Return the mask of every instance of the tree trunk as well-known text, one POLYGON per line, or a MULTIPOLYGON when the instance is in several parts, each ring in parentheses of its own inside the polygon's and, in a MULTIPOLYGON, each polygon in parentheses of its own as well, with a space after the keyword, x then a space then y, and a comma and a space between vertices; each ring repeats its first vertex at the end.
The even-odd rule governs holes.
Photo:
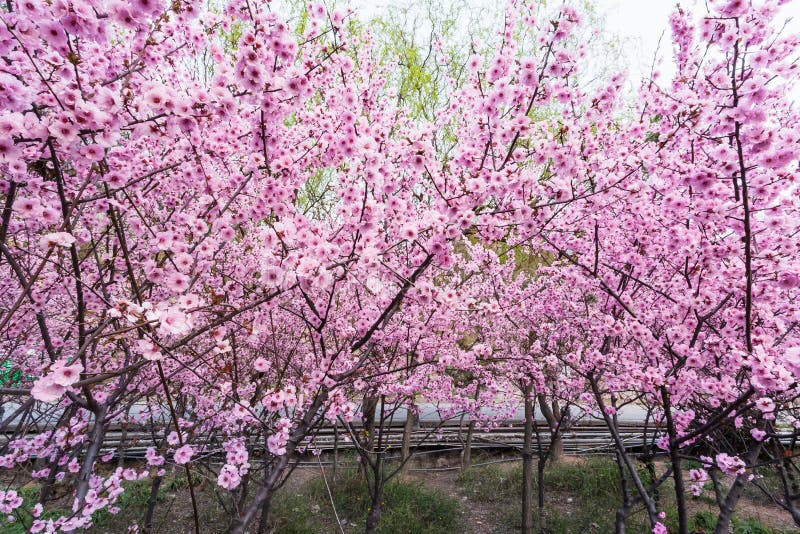
POLYGON ((268 472, 267 479, 253 500, 241 516, 233 518, 229 531, 230 534, 244 534, 247 526, 259 510, 261 511, 261 517, 259 523, 259 529, 265 528, 274 489, 280 476, 286 468, 288 461, 288 456, 284 455, 279 458, 275 465, 268 472))
POLYGON ((375 419, 378 401, 378 397, 365 395, 362 404, 362 419, 365 436, 365 442, 364 447, 367 451, 372 450, 376 438, 375 433, 376 425, 375 419))
POLYGON ((151 534, 152 530, 153 517, 157 501, 158 492, 163 479, 163 476, 156 476, 152 481, 151 488, 144 520, 143 523, 143 534, 151 534))
POLYGON ((372 498, 369 512, 366 521, 365 530, 365 534, 374 534, 377 530, 380 521, 382 510, 383 486, 382 481, 376 478, 375 490, 372 498))
MULTIPOLYGON (((720 507, 720 511, 717 520, 717 524, 715 530, 715 534, 727 534, 731 529, 731 522, 736 505, 742 494, 749 476, 746 472, 737 476, 725 499, 720 507)), ((757 459, 762 446, 762 442, 756 442, 751 448, 746 461, 748 466, 753 465, 757 459)))
POLYGON ((332 463, 333 461, 332 469, 332 473, 331 478, 332 482, 335 482, 337 473, 338 460, 339 448, 339 440, 338 419, 334 426, 334 435, 333 454, 332 463))
POLYGON ((257 534, 262 534, 266 532, 271 502, 271 496, 263 504, 258 526, 257 534))
MULTIPOLYGON (((540 445, 537 463, 537 506, 539 527, 538 532, 546 532, 545 493, 545 485, 544 474, 546 463, 549 457, 549 453, 544 453, 540 445)), ((538 439, 538 429, 534 428, 537 434, 537 441, 538 439)))
POLYGON ((288 465, 290 458, 303 438, 317 422, 317 416, 321 406, 327 401, 329 394, 328 390, 324 386, 309 407, 293 432, 286 446, 286 453, 276 458, 274 462, 265 473, 265 479, 262 486, 240 516, 233 518, 229 531, 230 534, 244 534, 247 526, 255 517, 260 509, 264 515, 264 510, 268 510, 274 490, 278 485, 281 477, 288 465))
POLYGON ((401 453, 402 471, 405 471, 410 453, 411 435, 413 431, 415 422, 414 405, 413 400, 407 410, 406 421, 405 419, 401 447, 401 453))
POLYGON ((376 434, 376 430, 382 430, 384 423, 384 397, 365 396, 363 402, 362 409, 366 436, 366 440, 364 448, 368 457, 365 465, 366 483, 372 486, 370 507, 365 524, 365 534, 372 534, 376 532, 381 517, 384 482, 383 463, 383 456, 380 450, 380 436, 376 434), (375 418, 379 399, 381 408, 378 423, 376 426, 375 418), (370 478, 370 473, 368 467, 372 470, 370 478))
POLYGON ((563 441, 562 436, 559 429, 553 436, 549 447, 548 458, 550 462, 555 463, 559 463, 563 459, 564 455, 564 445, 563 441))
POLYGON ((522 456, 523 460, 522 505, 522 530, 523 534, 533 534, 534 530, 533 511, 533 477, 534 473, 533 454, 532 448, 533 443, 534 404, 531 396, 532 386, 527 384, 523 389, 524 399, 524 436, 522 456))
POLYGON ((678 516, 678 529, 680 534, 688 534, 688 518, 686 506, 686 499, 682 468, 682 461, 679 450, 679 446, 676 441, 677 435, 672 415, 670 399, 666 387, 662 386, 661 393, 666 420, 670 449, 669 451, 673 474, 674 486, 674 490, 676 498, 676 505, 678 516))
POLYGON ((538 401, 541 412, 547 423, 550 430, 551 436, 548 458, 552 463, 558 463, 563 459, 564 449, 561 433, 561 425, 563 421, 562 411, 556 399, 549 402, 544 394, 539 393, 536 397, 538 401))
POLYGON ((463 450, 462 455, 462 470, 470 469, 471 465, 471 452, 474 432, 475 426, 475 420, 471 420, 468 424, 466 439, 463 450))
POLYGON ((606 410, 606 405, 601 392, 596 378, 591 373, 588 377, 590 386, 604 420, 611 434, 617 453, 624 464, 632 482, 645 506, 650 523, 651 529, 659 522, 658 513, 654 500, 648 492, 641 480, 630 456, 625 448, 624 444, 619 434, 615 419, 613 420, 606 410))
POLYGON ((632 504, 630 494, 628 487, 628 480, 626 476, 624 463, 619 453, 615 454, 615 460, 618 468, 620 479, 620 489, 621 489, 623 505, 617 510, 615 518, 615 534, 625 534, 626 525, 626 521, 631 511, 632 504))
POLYGON ((83 460, 83 464, 80 471, 76 487, 76 495, 77 509, 82 510, 86 503, 86 496, 90 488, 90 481, 95 461, 99 453, 105 435, 106 413, 106 408, 102 406, 94 413, 95 417, 94 426, 91 433, 90 444, 86 454, 83 460))

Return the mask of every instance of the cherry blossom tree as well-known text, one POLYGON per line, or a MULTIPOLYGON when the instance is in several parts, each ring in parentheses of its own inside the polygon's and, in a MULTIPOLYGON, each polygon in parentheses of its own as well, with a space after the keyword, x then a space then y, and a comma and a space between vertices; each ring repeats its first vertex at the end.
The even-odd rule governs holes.
MULTIPOLYGON (((0 352, 20 381, 0 390, 4 400, 0 467, 26 471, 42 484, 38 503, 27 503, 10 489, 3 494, 3 508, 35 532, 87 528, 98 509, 113 511, 127 481, 150 479, 152 496, 142 526, 151 531, 157 492, 169 464, 184 472, 199 533, 195 476, 213 479, 234 533, 266 528, 271 500, 322 425, 363 421, 368 430, 362 457, 373 470, 371 530, 378 526, 382 485, 393 473, 382 466, 375 412, 428 399, 489 426, 522 400, 531 427, 537 400, 549 423, 553 452, 569 406, 595 414, 609 425, 623 484, 617 531, 635 507, 643 504, 654 532, 666 532, 653 491, 672 477, 681 533, 688 532, 687 499, 711 479, 719 509, 717 532, 726 532, 745 485, 755 480, 759 461, 775 466, 785 482, 778 504, 800 518, 791 481, 797 470, 783 445, 797 437, 798 356, 798 111, 787 95, 797 78, 797 38, 780 32, 779 1, 716 0, 694 14, 678 8, 671 19, 677 73, 673 80, 645 80, 633 111, 624 105, 622 72, 588 86, 580 84, 582 13, 566 4, 549 11, 514 0, 507 5, 491 51, 473 54, 460 69, 441 42, 431 41, 431 54, 439 64, 435 106, 411 102, 389 82, 394 71, 373 34, 351 22, 357 15, 312 3, 287 23, 268 3, 141 0, 7 0, 0 11, 0 352), (650 410, 659 428, 647 448, 668 458, 667 467, 646 486, 619 434, 617 412, 633 403, 650 410), (152 432, 144 466, 100 469, 115 456, 103 446, 111 427, 142 424, 152 432), (58 486, 72 492, 72 513, 51 520, 40 517, 58 486), (688 490, 681 473, 687 457, 701 461, 688 490), (225 456, 221 469, 209 460, 225 456)), ((526 503, 532 499, 532 430, 526 438, 526 503)), ((544 448, 539 447, 539 506, 543 509, 544 448)))
MULTIPOLYGON (((776 437, 776 405, 791 406, 798 395, 794 356, 796 312, 794 246, 790 241, 797 232, 796 204, 797 138, 796 110, 785 97, 796 76, 796 36, 780 35, 776 15, 779 3, 718 2, 697 20, 679 8, 671 18, 678 71, 674 79, 662 87, 656 80, 644 84, 639 122, 623 125, 631 145, 615 145, 622 151, 609 164, 623 166, 632 176, 600 197, 571 205, 559 230, 544 237, 567 268, 559 272, 576 284, 581 277, 590 283, 589 294, 601 300, 605 326, 600 326, 594 348, 578 361, 610 426, 616 407, 607 400, 642 395, 642 401, 658 408, 665 432, 657 446, 669 455, 681 532, 688 532, 682 459, 698 455, 712 473, 727 473, 736 480, 726 489, 712 476, 720 510, 716 532, 726 532, 735 507, 768 434, 776 437), (721 437, 730 424, 740 431, 734 444, 721 437)), ((647 504, 653 521, 656 506, 637 479, 638 498, 647 504)), ((628 461, 628 476, 638 478, 628 461)), ((700 470, 698 481, 708 476, 700 470)))

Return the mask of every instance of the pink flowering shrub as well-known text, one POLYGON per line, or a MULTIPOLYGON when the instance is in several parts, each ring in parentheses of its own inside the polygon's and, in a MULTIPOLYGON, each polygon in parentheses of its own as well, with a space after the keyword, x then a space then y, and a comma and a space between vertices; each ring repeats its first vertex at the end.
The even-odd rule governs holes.
MULTIPOLYGON (((681 533, 687 531, 686 492, 698 496, 709 479, 721 501, 717 528, 726 529, 744 484, 757 482, 756 465, 788 466, 784 446, 800 429, 797 406, 800 359, 798 166, 800 119, 788 95, 797 82, 797 36, 778 32, 779 0, 715 0, 693 14, 678 7, 670 19, 677 76, 643 81, 632 113, 624 99, 625 73, 613 73, 595 85, 580 83, 587 47, 576 33, 584 22, 580 11, 565 5, 547 11, 525 2, 509 2, 489 53, 467 57, 456 75, 442 74, 446 88, 434 114, 420 118, 388 80, 399 65, 380 62, 371 32, 350 31, 353 14, 312 4, 296 29, 267 3, 229 0, 209 9, 205 2, 149 0, 8 0, 0 9, 0 352, 18 372, 21 381, 1 391, 8 440, 0 444, 0 467, 28 471, 42 486, 40 502, 26 504, 10 486, 0 493, 0 509, 36 532, 87 528, 98 510, 116 511, 125 483, 148 478, 156 489, 169 465, 186 472, 213 467, 218 492, 247 506, 231 506, 230 532, 244 532, 262 512, 322 425, 375 419, 365 408, 379 398, 413 412, 419 399, 442 405, 443 419, 465 413, 487 429, 513 413, 520 400, 545 407, 553 439, 568 423, 569 410, 606 422, 621 470, 630 478, 618 519, 624 522, 633 502, 643 504, 653 532, 666 532, 663 517, 618 433, 619 419, 632 404, 645 410, 651 427, 643 454, 668 459, 658 483, 673 477, 681 533), (115 456, 103 443, 108 431, 122 424, 149 429, 144 470, 99 468, 115 456), (69 490, 72 515, 42 519, 55 487, 69 490), (685 458, 700 459, 687 492, 682 475, 685 458)), ((800 516, 788 489, 780 505, 800 516)), ((431 50, 442 65, 450 61, 439 42, 431 50)))

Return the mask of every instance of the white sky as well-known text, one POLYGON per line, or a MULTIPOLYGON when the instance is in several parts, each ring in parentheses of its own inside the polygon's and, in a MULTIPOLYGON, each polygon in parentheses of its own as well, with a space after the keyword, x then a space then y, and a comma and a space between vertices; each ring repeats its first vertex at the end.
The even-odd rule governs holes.
POLYGON ((670 75, 669 68, 672 49, 669 25, 669 17, 677 2, 670 0, 594 0, 597 11, 605 20, 604 30, 626 40, 625 50, 628 56, 629 79, 639 79, 649 75, 654 55, 658 49, 659 58, 666 59, 661 70, 663 75, 670 75), (663 37, 659 48, 659 40, 663 33, 663 37))
MULTIPOLYGON (((649 77, 656 50, 660 61, 660 83, 664 83, 671 78, 675 71, 672 60, 672 37, 669 25, 669 17, 679 1, 688 10, 697 9, 706 10, 702 0, 589 0, 602 21, 600 29, 604 33, 621 39, 624 59, 622 67, 628 72, 628 82, 631 88, 637 87, 640 80, 649 77)), ((338 6, 351 5, 360 19, 366 20, 378 15, 388 6, 411 6, 420 5, 420 0, 325 0, 338 6)), ((470 14, 458 13, 466 19, 483 16, 481 11, 487 9, 501 12, 506 0, 441 0, 445 5, 453 1, 464 6, 463 10, 469 10, 470 14)), ((800 0, 790 0, 779 12, 776 22, 791 19, 783 33, 800 33, 800 0)), ((790 92, 795 102, 800 101, 800 83, 790 92)), ((545 0, 549 9, 555 8, 561 1, 545 0)))
MULTIPOLYGON (((649 76, 654 53, 658 47, 659 37, 664 33, 659 56, 666 59, 668 64, 671 57, 671 38, 668 19, 678 0, 589 0, 594 4, 596 12, 604 21, 601 30, 620 38, 625 42, 624 51, 628 61, 626 66, 630 80, 637 80, 644 76, 649 76)), ((389 6, 414 6, 416 0, 333 0, 339 6, 350 5, 360 19, 366 20, 378 15, 389 6)), ((464 3, 467 9, 478 11, 488 8, 493 8, 501 13, 504 0, 456 0, 464 3)), ((661 71, 664 76, 669 74, 667 64, 661 71)), ((558 2, 549 2, 548 9, 553 9, 558 2)), ((690 4, 694 0, 684 0, 683 4, 690 4)))

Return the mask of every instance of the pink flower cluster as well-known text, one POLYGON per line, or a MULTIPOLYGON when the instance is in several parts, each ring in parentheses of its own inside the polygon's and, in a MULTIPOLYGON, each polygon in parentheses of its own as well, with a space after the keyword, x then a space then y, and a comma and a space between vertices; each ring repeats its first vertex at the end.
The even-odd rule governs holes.
POLYGON ((54 363, 50 369, 50 373, 36 380, 31 390, 31 395, 37 400, 48 403, 53 403, 59 400, 73 384, 79 381, 84 368, 79 362, 68 365, 67 361, 62 359, 54 363))

